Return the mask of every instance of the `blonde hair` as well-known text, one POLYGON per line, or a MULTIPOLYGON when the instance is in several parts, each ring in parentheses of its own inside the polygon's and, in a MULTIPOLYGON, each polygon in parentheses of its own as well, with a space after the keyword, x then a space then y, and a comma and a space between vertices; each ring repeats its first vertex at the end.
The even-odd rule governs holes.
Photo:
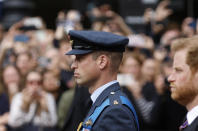
POLYGON ((194 36, 189 38, 184 38, 178 39, 174 41, 173 42, 171 45, 171 51, 174 53, 178 51, 183 49, 187 49, 186 62, 190 67, 191 70, 193 71, 197 71, 198 69, 198 36, 194 36))

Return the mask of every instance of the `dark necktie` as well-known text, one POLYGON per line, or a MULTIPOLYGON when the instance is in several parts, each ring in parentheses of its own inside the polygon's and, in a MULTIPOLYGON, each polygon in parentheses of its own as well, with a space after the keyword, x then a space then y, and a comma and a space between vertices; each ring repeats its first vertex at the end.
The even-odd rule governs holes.
POLYGON ((87 111, 89 111, 91 107, 93 102, 92 101, 90 97, 88 100, 87 98, 86 104, 85 102, 87 109, 87 111))
POLYGON ((179 127, 179 131, 185 130, 183 129, 185 128, 188 126, 188 122, 187 119, 186 119, 183 124, 179 127))

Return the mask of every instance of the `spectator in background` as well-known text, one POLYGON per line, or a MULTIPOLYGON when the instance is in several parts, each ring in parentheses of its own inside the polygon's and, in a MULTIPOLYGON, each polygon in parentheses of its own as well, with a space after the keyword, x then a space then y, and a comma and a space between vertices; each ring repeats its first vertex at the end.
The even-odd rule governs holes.
POLYGON ((139 94, 141 90, 143 82, 142 76, 141 69, 143 62, 143 56, 142 56, 136 52, 130 53, 132 52, 126 52, 123 59, 120 69, 120 74, 118 74, 118 81, 121 80, 120 83, 123 87, 124 85, 128 91, 127 95, 128 94, 130 93, 129 98, 130 98, 132 94, 133 98, 134 96, 139 94), (132 89, 135 88, 137 89, 132 89), (135 91, 137 92, 132 92, 135 91), (123 79, 123 83, 122 81, 123 79))
POLYGON ((61 96, 62 92, 60 92, 60 76, 59 72, 58 74, 55 74, 53 71, 49 70, 45 70, 43 74, 43 88, 46 92, 51 93, 54 97, 56 101, 56 105, 58 105, 59 100, 61 96))
POLYGON ((193 37, 191 36, 195 35, 196 31, 196 20, 195 19, 191 17, 188 17, 184 19, 182 23, 181 28, 182 35, 183 35, 187 37, 193 37))
POLYGON ((83 26, 82 28, 81 21, 81 16, 80 12, 79 12, 76 10, 69 10, 68 12, 60 11, 57 18, 56 25, 57 23, 57 28, 58 30, 62 30, 61 28, 63 27, 64 32, 67 33, 71 30, 82 30, 83 26))
POLYGON ((136 100, 136 99, 140 99, 138 98, 142 97, 142 86, 143 82, 141 70, 144 58, 140 53, 135 51, 133 52, 127 51, 124 55, 122 63, 120 67, 120 72, 117 77, 117 78, 119 82, 122 87, 123 93, 124 91, 132 103, 134 103, 134 106, 137 112, 140 124, 140 128, 142 128, 142 117, 143 117, 141 113, 140 114, 140 110, 137 105, 136 100))
POLYGON ((21 76, 21 82, 24 87, 25 83, 26 77, 30 70, 31 70, 32 66, 31 64, 32 64, 31 56, 30 52, 23 52, 25 53, 21 53, 17 55, 16 60, 16 66, 19 71, 19 72, 21 76))
POLYGON ((22 53, 18 54, 16 61, 16 65, 19 70, 21 75, 24 77, 26 76, 29 71, 30 71, 32 66, 30 65, 32 64, 31 61, 31 54, 28 52, 24 53, 22 53))
POLYGON ((60 72, 60 61, 58 49, 54 48, 50 48, 46 50, 44 56, 44 57, 46 61, 44 62, 47 62, 42 64, 45 64, 44 67, 49 70, 53 72, 55 73, 53 74, 59 74, 60 72))
POLYGON ((60 74, 61 90, 64 91, 74 87, 73 81, 72 80, 73 76, 73 72, 70 67, 70 66, 72 62, 73 58, 72 57, 74 56, 69 56, 65 55, 65 51, 67 51, 71 49, 71 46, 69 41, 68 38, 67 39, 65 35, 63 38, 59 40, 59 46, 58 50, 59 52, 58 56, 59 54, 59 58, 60 74))
POLYGON ((7 129, 8 131, 11 129, 7 126, 8 122, 9 114, 10 104, 12 101, 13 96, 20 91, 21 87, 19 71, 17 70, 15 66, 11 65, 7 65, 3 70, 2 72, 2 76, 1 81, 2 81, 1 86, 0 103, 0 122, 1 128, 0 130, 7 129))
POLYGON ((4 68, 8 65, 15 65, 16 61, 16 57, 17 57, 15 52, 13 48, 9 48, 2 51, 1 65, 1 68, 4 68))
POLYGON ((157 6, 155 10, 154 10, 150 8, 146 9, 144 14, 144 18, 146 25, 146 34, 152 37, 154 41, 155 44, 158 45, 160 41, 161 36, 163 33, 165 29, 168 24, 168 16, 170 16, 173 12, 173 10, 169 9, 168 6, 170 3, 170 1, 166 0, 162 0, 157 6))
POLYGON ((157 61, 153 58, 147 58, 144 62, 142 68, 142 72, 143 78, 145 82, 151 82, 151 84, 154 80, 155 76, 157 73, 157 72, 159 69, 157 61))
POLYGON ((29 44, 28 46, 29 43, 18 42, 14 42, 13 44, 13 48, 16 54, 20 54, 27 53, 28 52, 29 54, 29 44))
POLYGON ((4 91, 7 93, 5 93, 9 99, 9 103, 13 102, 12 101, 13 96, 17 93, 22 90, 23 86, 22 88, 21 81, 21 77, 19 72, 17 68, 13 65, 7 65, 3 70, 2 75, 3 85, 4 91))
POLYGON ((10 36, 8 32, 7 35, 4 36, 2 42, 1 40, 0 49, 0 64, 1 62, 0 67, 2 68, 6 66, 8 64, 15 64, 16 60, 16 54, 13 48, 13 40, 12 40, 13 38, 11 34, 10 36))
POLYGON ((157 73, 158 75, 158 70, 159 68, 156 60, 152 58, 148 58, 146 59, 145 59, 142 65, 141 71, 142 77, 142 83, 138 86, 130 86, 131 91, 134 95, 136 104, 139 110, 142 117, 142 124, 143 124, 142 128, 143 130, 148 129, 157 129, 156 127, 158 126, 155 120, 155 117, 151 116, 153 115, 152 112, 157 103, 158 97, 158 93, 156 89, 155 80, 157 73), (140 88, 137 88, 138 87, 140 88))
POLYGON ((160 64, 160 67, 163 66, 162 63, 164 60, 169 58, 170 59, 168 56, 168 52, 169 53, 164 47, 159 47, 155 49, 153 53, 153 56, 156 61, 160 64))
POLYGON ((96 6, 95 6, 90 10, 88 12, 89 16, 93 23, 92 24, 92 29, 94 30, 110 32, 117 34, 121 34, 122 35, 127 36, 131 34, 132 34, 132 32, 130 28, 126 24, 123 19, 120 15, 116 13, 111 9, 111 5, 104 3, 103 3, 96 6))
POLYGON ((160 46, 165 47, 170 46, 172 40, 179 37, 181 34, 179 30, 180 29, 174 28, 176 29, 169 29, 164 32, 160 40, 160 46))
POLYGON ((11 104, 9 120, 9 125, 15 129, 21 131, 34 131, 45 130, 45 127, 54 127, 56 124, 57 119, 56 112, 55 100, 54 100, 53 96, 46 92, 42 89, 42 77, 40 73, 35 71, 31 71, 27 76, 26 83, 26 87, 21 91, 23 92, 18 93, 15 95, 11 104))
MULTIPOLYGON (((70 66, 72 61, 72 57, 74 56, 67 56, 65 55, 65 51, 67 51, 71 49, 71 46, 67 35, 65 35, 65 25, 63 24, 66 18, 65 14, 66 15, 62 10, 61 12, 59 12, 57 19, 58 24, 55 32, 54 43, 54 47, 58 49, 59 53, 59 58, 60 74, 61 90, 64 91, 69 89, 75 86, 72 84, 72 80, 73 72, 72 73, 70 66), (63 22, 62 24, 60 23, 63 22)), ((77 17, 75 13, 78 13, 74 11, 74 12, 69 15, 73 14, 75 16, 71 16, 69 17, 74 17, 73 20, 76 16, 77 17)), ((76 19, 75 21, 77 21, 76 19)))

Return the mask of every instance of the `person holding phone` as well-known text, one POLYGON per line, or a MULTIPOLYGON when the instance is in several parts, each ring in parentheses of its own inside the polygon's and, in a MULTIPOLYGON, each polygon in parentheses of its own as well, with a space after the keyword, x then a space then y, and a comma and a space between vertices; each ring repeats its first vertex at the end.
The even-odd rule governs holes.
POLYGON ((18 93, 15 95, 11 104, 10 114, 9 118, 8 123, 12 128, 17 129, 21 131, 39 131, 39 130, 44 128, 45 127, 51 127, 55 126, 57 121, 55 101, 52 95, 45 92, 42 88, 42 77, 40 73, 36 71, 32 71, 27 75, 26 86, 22 92, 18 93))

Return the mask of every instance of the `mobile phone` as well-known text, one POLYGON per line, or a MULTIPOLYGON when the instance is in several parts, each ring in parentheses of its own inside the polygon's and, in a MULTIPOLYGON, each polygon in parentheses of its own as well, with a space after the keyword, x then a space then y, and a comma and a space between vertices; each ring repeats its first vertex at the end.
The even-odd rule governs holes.
POLYGON ((134 81, 134 79, 132 75, 130 74, 118 74, 117 77, 117 79, 120 85, 122 86, 126 86, 131 85, 134 81))
POLYGON ((14 42, 20 42, 27 43, 29 40, 30 39, 27 35, 23 34, 18 34, 20 35, 16 35, 14 38, 14 42))
POLYGON ((23 25, 28 27, 29 26, 34 26, 38 29, 40 29, 42 27, 42 23, 41 19, 40 19, 36 17, 29 17, 31 18, 27 18, 25 19, 23 24, 25 24, 23 25))

